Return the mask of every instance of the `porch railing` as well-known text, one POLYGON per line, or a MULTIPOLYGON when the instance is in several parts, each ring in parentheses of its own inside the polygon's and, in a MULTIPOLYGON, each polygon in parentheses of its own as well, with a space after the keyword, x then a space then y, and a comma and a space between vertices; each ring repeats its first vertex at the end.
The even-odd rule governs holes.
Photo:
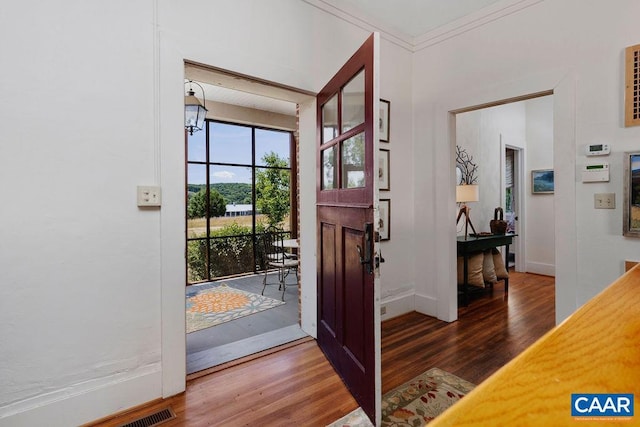
MULTIPOLYGON (((219 278, 258 272, 265 268, 264 253, 262 242, 263 233, 257 234, 247 234, 193 239, 189 239, 187 243, 187 282, 190 284, 219 279, 219 278)), ((281 232, 283 239, 289 238, 290 231, 281 232)))

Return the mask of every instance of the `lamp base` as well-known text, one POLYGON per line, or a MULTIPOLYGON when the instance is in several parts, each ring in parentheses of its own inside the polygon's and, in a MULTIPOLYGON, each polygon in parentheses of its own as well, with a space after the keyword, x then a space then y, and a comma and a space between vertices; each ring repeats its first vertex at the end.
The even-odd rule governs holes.
POLYGON ((463 214, 464 214, 465 218, 465 240, 467 240, 468 232, 468 227, 471 226, 471 230, 472 228, 474 234, 478 234, 477 233, 470 219, 470 215, 469 214, 470 210, 468 206, 466 205, 461 205, 459 213, 457 217, 456 225, 458 224, 463 214))

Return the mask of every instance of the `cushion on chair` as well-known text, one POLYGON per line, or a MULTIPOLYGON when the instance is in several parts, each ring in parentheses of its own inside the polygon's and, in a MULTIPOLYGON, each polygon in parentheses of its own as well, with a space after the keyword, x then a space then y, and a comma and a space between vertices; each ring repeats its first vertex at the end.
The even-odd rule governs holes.
POLYGON ((508 272, 504 264, 504 259, 500 251, 496 247, 490 251, 492 251, 493 261, 496 275, 498 280, 507 279, 509 276, 508 272))
MULTIPOLYGON (((483 275, 483 265, 484 257, 483 252, 480 252, 469 255, 468 260, 468 284, 479 287, 484 287, 485 285, 483 275)), ((463 257, 458 257, 457 261, 458 281, 459 285, 464 283, 464 261, 463 257)))
POLYGON ((483 278, 486 283, 496 283, 498 280, 495 269, 493 257, 491 250, 488 250, 483 252, 483 278))

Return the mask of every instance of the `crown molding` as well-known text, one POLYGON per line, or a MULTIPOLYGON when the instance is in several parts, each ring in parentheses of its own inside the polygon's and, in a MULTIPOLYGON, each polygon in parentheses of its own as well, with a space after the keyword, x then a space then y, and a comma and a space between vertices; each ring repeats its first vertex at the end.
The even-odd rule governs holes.
POLYGON ((336 0, 302 0, 306 3, 334 16, 365 30, 371 32, 375 31, 380 33, 382 38, 391 42, 405 49, 413 52, 414 48, 414 39, 409 35, 392 28, 384 24, 369 16, 363 16, 362 12, 346 5, 340 3, 336 0))
POLYGON ((480 10, 467 15, 419 36, 414 37, 390 27, 369 16, 364 16, 363 12, 344 4, 340 4, 339 0, 302 0, 306 3, 321 10, 367 31, 376 31, 380 33, 382 38, 412 52, 416 52, 442 42, 471 30, 492 22, 544 1, 545 0, 505 0, 499 1, 480 10))
POLYGON ((478 11, 465 16, 435 29, 415 38, 413 45, 413 52, 418 51, 442 42, 471 30, 482 26, 542 2, 543 0, 503 0, 486 7, 478 11))

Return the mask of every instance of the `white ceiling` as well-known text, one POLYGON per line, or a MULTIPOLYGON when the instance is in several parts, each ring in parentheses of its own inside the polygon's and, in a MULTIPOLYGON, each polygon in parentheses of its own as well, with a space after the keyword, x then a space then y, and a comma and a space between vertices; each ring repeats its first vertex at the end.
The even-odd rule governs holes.
MULTIPOLYGON (((406 39, 414 39, 442 27, 460 20, 469 15, 476 14, 496 3, 517 3, 517 0, 302 0, 330 13, 340 16, 349 21, 358 21, 370 27, 406 39)), ((291 93, 279 92, 277 88, 239 77, 233 77, 195 65, 186 65, 186 77, 203 85, 205 93, 205 99, 213 101, 288 115, 296 115, 296 103, 291 101, 291 93)), ((200 91, 195 88, 196 96, 200 97, 200 91)))
POLYGON ((413 37, 417 37, 485 8, 502 0, 313 0, 314 5, 324 9, 328 5, 376 27, 396 33, 400 33, 413 37))

